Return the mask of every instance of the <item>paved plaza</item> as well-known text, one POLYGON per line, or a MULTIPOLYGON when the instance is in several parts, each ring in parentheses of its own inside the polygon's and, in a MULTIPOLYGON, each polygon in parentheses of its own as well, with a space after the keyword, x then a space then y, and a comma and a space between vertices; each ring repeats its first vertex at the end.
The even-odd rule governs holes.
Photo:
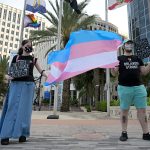
POLYGON ((129 140, 126 142, 122 142, 117 139, 120 135, 120 119, 109 118, 106 113, 94 112, 87 113, 85 112, 77 112, 59 113, 60 119, 56 120, 46 119, 48 115, 52 114, 52 112, 44 111, 33 111, 32 119, 31 134, 26 143, 20 143, 16 140, 10 140, 10 144, 6 146, 0 145, 0 150, 19 150, 17 149, 24 150, 150 150, 150 141, 146 141, 142 140, 142 132, 138 120, 129 120, 129 125, 128 132, 129 140))

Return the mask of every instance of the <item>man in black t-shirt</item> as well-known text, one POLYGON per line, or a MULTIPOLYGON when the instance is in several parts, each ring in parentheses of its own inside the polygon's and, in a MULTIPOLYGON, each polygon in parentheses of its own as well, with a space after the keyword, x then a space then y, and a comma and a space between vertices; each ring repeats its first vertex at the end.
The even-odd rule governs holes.
POLYGON ((118 72, 118 90, 117 88, 119 98, 120 100, 121 118, 122 128, 122 133, 120 137, 121 142, 122 141, 126 141, 128 139, 127 130, 128 116, 129 108, 133 103, 137 110, 137 116, 139 120, 142 127, 143 133, 143 139, 146 140, 150 140, 150 136, 148 128, 147 118, 146 114, 147 98, 147 93, 145 88, 141 80, 141 74, 146 75, 150 70, 150 64, 145 67, 142 60, 140 59, 136 56, 132 54, 134 49, 134 45, 133 41, 129 40, 124 43, 123 47, 124 51, 124 55, 118 57, 119 63, 119 65, 111 70, 112 75, 116 75, 118 72))

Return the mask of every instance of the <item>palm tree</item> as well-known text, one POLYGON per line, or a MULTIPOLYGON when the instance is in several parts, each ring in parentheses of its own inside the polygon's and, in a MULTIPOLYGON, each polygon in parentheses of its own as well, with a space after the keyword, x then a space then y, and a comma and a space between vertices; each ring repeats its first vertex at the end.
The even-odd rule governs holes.
MULTIPOLYGON (((90 0, 84 0, 84 1, 78 4, 78 6, 80 10, 82 13, 79 15, 74 11, 66 1, 64 1, 63 6, 62 23, 61 34, 62 44, 62 48, 65 47, 65 46, 69 39, 70 34, 72 31, 76 31, 80 29, 87 29, 87 26, 91 24, 95 21, 96 15, 89 16, 84 13, 83 12, 84 8, 88 5, 89 1, 90 0)), ((56 37, 57 35, 58 20, 59 10, 59 5, 58 0, 55 1, 55 4, 54 4, 49 0, 49 4, 50 4, 54 13, 51 13, 53 12, 47 10, 47 13, 42 15, 47 18, 48 21, 52 24, 51 27, 47 28, 47 30, 39 31, 32 31, 31 34, 31 39, 39 40, 43 42, 45 42, 45 38, 50 36, 51 37, 56 37)), ((70 79, 64 81, 63 88, 62 104, 61 111, 69 111, 70 92, 70 79)), ((48 53, 50 50, 47 52, 48 53)))

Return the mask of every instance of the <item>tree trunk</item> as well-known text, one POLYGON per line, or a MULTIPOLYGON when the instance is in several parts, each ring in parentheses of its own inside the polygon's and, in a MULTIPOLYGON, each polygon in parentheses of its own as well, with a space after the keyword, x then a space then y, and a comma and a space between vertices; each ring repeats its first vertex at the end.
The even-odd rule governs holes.
POLYGON ((62 112, 66 112, 70 110, 69 108, 70 104, 70 85, 71 81, 69 78, 67 81, 66 79, 63 83, 63 89, 62 102, 61 110, 62 112))

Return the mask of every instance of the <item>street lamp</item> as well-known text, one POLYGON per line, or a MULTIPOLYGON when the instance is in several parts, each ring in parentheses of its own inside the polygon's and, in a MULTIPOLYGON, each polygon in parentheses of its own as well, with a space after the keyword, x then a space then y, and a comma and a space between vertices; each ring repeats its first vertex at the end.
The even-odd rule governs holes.
MULTIPOLYGON (((57 50, 61 49, 60 48, 61 40, 61 26, 62 18, 63 4, 63 0, 60 0, 59 14, 58 21, 58 27, 57 42, 57 50)), ((55 86, 54 103, 54 106, 53 115, 50 115, 46 118, 49 119, 59 119, 59 115, 57 115, 57 109, 58 97, 58 93, 59 83, 56 83, 55 86)))

